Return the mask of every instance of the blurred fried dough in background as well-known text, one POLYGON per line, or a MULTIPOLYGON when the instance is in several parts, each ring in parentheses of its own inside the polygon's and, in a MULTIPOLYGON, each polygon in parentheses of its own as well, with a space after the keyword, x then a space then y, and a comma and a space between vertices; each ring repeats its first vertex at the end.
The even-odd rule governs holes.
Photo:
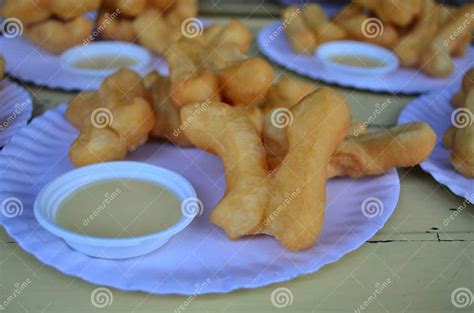
POLYGON ((451 120, 453 121, 453 126, 447 129, 443 137, 444 144, 450 149, 451 155, 451 162, 456 171, 467 177, 474 178, 474 67, 464 74, 461 90, 455 95, 452 100, 455 110, 452 114, 451 120))
POLYGON ((202 23, 195 18, 198 12, 197 0, 105 0, 98 15, 97 24, 104 25, 103 31, 99 34, 101 38, 105 39, 137 42, 154 52, 158 54, 164 54, 172 43, 184 35, 194 36, 194 33, 187 34, 186 31, 199 33, 202 29, 202 23), (186 21, 190 18, 194 19, 186 21))
POLYGON ((58 54, 69 48, 88 41, 93 31, 94 24, 97 23, 97 34, 103 39, 137 42, 159 54, 164 54, 171 43, 186 34, 186 30, 199 33, 203 29, 200 21, 194 18, 197 14, 198 10, 197 0, 78 0, 7 0, 0 6, 0 14, 6 18, 10 17, 19 19, 23 23, 25 36, 31 41, 47 51, 58 54), (95 22, 83 14, 94 11, 98 13, 95 22), (188 18, 192 18, 187 25, 182 25, 188 18))
POLYGON ((52 53, 60 53, 67 49, 84 42, 92 33, 94 22, 83 16, 86 12, 97 10, 100 4, 100 0, 74 0, 70 1, 58 0, 5 0, 0 8, 0 14, 6 18, 16 18, 20 20, 23 25, 25 37, 45 50, 52 53))
POLYGON ((380 45, 391 49, 399 56, 401 66, 420 68, 425 74, 436 77, 447 77, 453 72, 453 64, 452 57, 458 57, 463 56, 472 38, 471 34, 474 29, 474 4, 467 4, 458 8, 448 7, 442 4, 438 4, 433 0, 354 0, 330 20, 324 14, 321 8, 315 4, 308 4, 302 8, 291 6, 283 10, 282 18, 288 40, 295 51, 299 53, 312 54, 319 44, 329 41, 345 39, 362 41, 380 45))

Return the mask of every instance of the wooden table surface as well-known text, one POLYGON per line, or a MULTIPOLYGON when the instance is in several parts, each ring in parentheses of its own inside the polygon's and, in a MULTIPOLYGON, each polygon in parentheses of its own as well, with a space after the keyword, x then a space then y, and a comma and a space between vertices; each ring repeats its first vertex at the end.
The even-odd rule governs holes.
MULTIPOLYGON (((454 195, 444 186, 440 185, 428 174, 417 167, 409 170, 400 170, 401 196, 396 210, 385 226, 377 235, 354 252, 310 275, 303 276, 288 282, 250 290, 241 290, 223 295, 207 295, 191 298, 180 296, 158 296, 135 292, 124 292, 112 289, 113 301, 110 306, 100 309, 91 304, 91 293, 98 287, 66 275, 41 263, 24 251, 0 228, 0 304, 8 300, 8 307, 0 307, 0 311, 13 312, 184 312, 329 312, 379 312, 474 312, 474 303, 464 308, 456 308, 451 301, 452 292, 458 288, 468 288, 473 303, 474 281, 474 206, 454 195), (276 308, 270 300, 271 293, 278 287, 288 288, 293 298, 292 304, 282 308, 276 308), (28 281, 28 286, 12 300, 15 284, 28 281), (446 226, 442 222, 457 210, 461 212, 446 226), (376 293, 377 286, 385 282, 389 282, 382 292, 376 293)), ((332 86, 346 95, 353 115, 365 121, 373 113, 377 105, 390 99, 391 105, 373 122, 372 127, 386 127, 394 124, 401 109, 414 97, 386 94, 377 94, 332 86)), ((71 98, 73 94, 27 86, 34 99, 35 116, 71 98)), ((275 10, 259 7, 268 17, 256 17, 251 14, 240 17, 256 34, 260 28, 270 22, 275 10)), ((278 75, 296 75, 275 65, 278 75)), ((212 16, 211 20, 224 23, 228 18, 212 16)), ((251 54, 259 54, 257 48, 253 47, 251 54)))

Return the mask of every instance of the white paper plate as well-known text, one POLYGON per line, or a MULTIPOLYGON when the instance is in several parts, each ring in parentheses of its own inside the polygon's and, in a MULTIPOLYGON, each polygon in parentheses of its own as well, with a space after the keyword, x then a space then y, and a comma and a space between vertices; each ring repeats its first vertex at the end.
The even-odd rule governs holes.
MULTIPOLYGON (((59 55, 49 53, 22 37, 10 38, 0 37, 0 50, 6 61, 6 71, 11 75, 23 81, 33 83, 37 85, 66 90, 97 90, 105 77, 94 77, 73 73, 66 68, 61 62, 59 55)), ((164 75, 168 75, 168 68, 166 63, 161 57, 154 55, 150 64, 139 72, 143 75, 153 70, 157 70, 164 75)))
POLYGON ((68 155, 68 147, 77 134, 64 118, 64 105, 35 119, 16 136, 11 141, 0 154, 0 202, 4 207, 0 222, 21 247, 43 262, 68 275, 78 277, 95 284, 104 285, 124 290, 136 290, 158 294, 183 294, 224 293, 240 288, 254 288, 291 279, 304 274, 315 272, 323 266, 338 260, 344 255, 359 247, 381 229, 396 207, 400 190, 399 179, 395 169, 381 176, 356 181, 349 179, 333 179, 328 182, 328 204, 323 231, 314 248, 297 253, 284 250, 276 240, 267 236, 256 236, 234 241, 229 240, 221 229, 211 224, 208 219, 209 212, 221 198, 225 189, 225 180, 222 163, 218 157, 193 148, 181 149, 169 144, 150 142, 129 155, 128 159, 150 163, 176 171, 190 181, 204 205, 204 211, 185 230, 174 237, 162 248, 144 256, 123 260, 106 260, 89 257, 73 250, 62 240, 41 228, 34 219, 32 207, 35 198, 41 188, 52 179, 72 168, 68 155))
POLYGON ((452 124, 451 120, 452 116, 453 108, 450 103, 453 94, 459 90, 459 85, 444 90, 431 92, 416 99, 408 104, 401 113, 398 120, 398 124, 408 123, 414 121, 420 121, 428 123, 436 133, 438 137, 437 143, 432 153, 426 162, 421 163, 421 168, 432 175, 436 181, 448 187, 451 191, 457 195, 465 198, 474 204, 474 179, 465 177, 455 170, 450 161, 450 152, 442 142, 442 137, 445 132, 452 124))
POLYGON ((0 84, 0 147, 4 146, 9 141, 11 137, 19 131, 22 127, 26 125, 32 114, 32 100, 28 92, 23 88, 17 84, 5 78, 0 84))
POLYGON ((447 78, 434 78, 426 75, 416 69, 400 68, 386 75, 372 75, 368 76, 354 75, 325 70, 313 55, 301 54, 296 53, 291 47, 284 32, 281 22, 274 22, 263 28, 258 35, 257 42, 260 49, 268 58, 282 66, 301 74, 317 80, 321 80, 330 83, 348 87, 379 92, 402 93, 407 94, 420 93, 444 87, 448 87, 461 80, 464 72, 470 65, 474 63, 474 48, 470 46, 464 58, 455 58, 455 72, 447 78))

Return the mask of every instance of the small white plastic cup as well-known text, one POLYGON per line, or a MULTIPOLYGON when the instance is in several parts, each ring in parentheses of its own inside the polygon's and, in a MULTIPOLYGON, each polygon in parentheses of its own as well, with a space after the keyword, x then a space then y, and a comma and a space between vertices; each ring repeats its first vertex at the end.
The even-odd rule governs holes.
POLYGON ((150 64, 151 60, 151 55, 148 50, 140 46, 130 43, 114 41, 107 41, 103 42, 93 42, 82 45, 76 46, 67 50, 60 55, 60 60, 63 67, 69 72, 85 76, 104 77, 111 75, 120 68, 92 69, 80 68, 74 65, 83 60, 92 59, 101 57, 114 58, 129 58, 135 61, 135 64, 127 67, 135 71, 140 71, 150 64))
POLYGON ((384 75, 393 71, 399 67, 399 61, 397 56, 389 50, 383 47, 373 44, 355 41, 335 41, 331 42, 325 43, 318 47, 315 54, 317 59, 327 70, 348 73, 346 74, 361 75, 368 75, 373 74, 384 75), (337 63, 331 59, 333 56, 345 56, 367 58, 373 59, 379 61, 385 65, 376 67, 360 67, 337 63))
POLYGON ((82 167, 63 174, 47 184, 39 193, 34 204, 34 215, 39 224, 51 233, 65 240, 68 245, 74 249, 87 255, 100 258, 113 259, 130 258, 146 254, 161 247, 175 235, 187 227, 200 211, 191 212, 181 209, 181 218, 176 224, 164 230, 144 236, 125 238, 102 238, 89 236, 73 232, 65 229, 56 224, 56 213, 61 203, 70 195, 82 186, 104 180, 117 179, 133 179, 149 181, 150 183, 160 185, 175 193, 178 198, 183 202, 193 199, 197 199, 195 190, 187 180, 178 174, 160 167, 137 162, 121 161, 117 162, 108 162, 82 167))

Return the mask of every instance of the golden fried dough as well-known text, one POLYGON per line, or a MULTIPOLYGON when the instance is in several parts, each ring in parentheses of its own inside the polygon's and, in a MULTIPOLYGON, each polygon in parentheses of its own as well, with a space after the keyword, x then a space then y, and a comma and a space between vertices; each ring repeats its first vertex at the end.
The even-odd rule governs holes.
POLYGON ((284 9, 282 14, 282 18, 285 24, 285 30, 286 36, 290 43, 292 47, 296 52, 301 53, 309 54, 313 53, 317 45, 316 35, 309 29, 301 15, 301 10, 295 6, 291 6, 284 9))
POLYGON ((0 13, 3 17, 8 18, 16 18, 20 20, 23 24, 26 27, 33 24, 47 20, 51 16, 51 12, 46 8, 47 0, 4 0, 0 7, 0 13))
POLYGON ((234 239, 254 232, 258 229, 264 213, 264 209, 267 204, 269 195, 266 182, 268 171, 266 164, 265 151, 261 142, 260 137, 252 122, 236 108, 220 102, 210 102, 205 109, 199 109, 203 104, 187 105, 181 109, 181 120, 189 122, 183 131, 195 146, 220 156, 224 164, 226 180, 226 189, 225 196, 212 212, 210 218, 213 223, 223 228, 229 238, 234 239))
POLYGON ((170 97, 169 98, 171 85, 169 78, 163 77, 156 72, 152 72, 145 77, 144 80, 151 95, 155 118, 155 124, 150 133, 151 136, 168 140, 173 143, 180 146, 190 146, 192 145, 184 133, 180 115, 180 109, 172 103, 170 97), (147 83, 146 80, 150 80, 147 83))
POLYGON ((104 80, 98 91, 80 93, 70 101, 66 115, 71 124, 80 130, 79 136, 70 148, 70 156, 72 163, 77 166, 113 160, 123 159, 127 150, 133 150, 145 143, 155 124, 155 117, 152 106, 149 101, 150 97, 142 79, 134 72, 128 69, 122 69, 104 80))
POLYGON ((99 37, 103 39, 121 41, 133 42, 137 40, 137 34, 135 31, 133 24, 133 20, 125 18, 112 18, 112 15, 108 12, 102 12, 98 14, 97 24, 101 26, 102 31, 100 32, 99 37))
POLYGON ((274 72, 272 66, 262 59, 257 57, 254 57, 237 62, 217 72, 217 75, 219 83, 219 88, 225 100, 231 104, 236 105, 249 105, 257 103, 264 98, 271 86, 274 72))
POLYGON ((394 45, 394 52, 398 55, 401 65, 405 67, 413 67, 418 65, 420 61, 421 55, 426 47, 431 41, 435 35, 438 29, 439 19, 439 11, 436 7, 434 0, 423 0, 421 13, 416 24, 412 30, 410 31, 397 42, 394 45))
POLYGON ((165 11, 170 9, 173 5, 175 1, 176 0, 148 0, 149 5, 150 5, 153 7, 159 8, 160 10, 165 11))
POLYGON ((290 78, 284 75, 277 83, 273 84, 265 99, 263 106, 265 114, 263 118, 262 133, 262 137, 267 153, 267 159, 270 170, 276 168, 287 153, 288 149, 288 144, 284 126, 291 122, 291 113, 287 110, 282 110, 291 108, 309 94, 315 91, 316 87, 312 84, 299 79, 290 78))
POLYGON ((122 160, 125 158, 127 151, 127 145, 120 137, 116 131, 109 127, 100 128, 89 127, 85 131, 81 132, 79 136, 72 144, 69 151, 69 156, 74 166, 77 167, 103 162, 110 161, 122 160))
POLYGON ((228 24, 222 27, 221 29, 213 28, 213 26, 208 27, 203 33, 204 40, 206 40, 206 44, 214 48, 219 47, 226 43, 233 43, 238 45, 241 54, 247 54, 253 40, 253 36, 249 29, 239 20, 231 20, 228 24))
POLYGON ((93 22, 82 16, 67 22, 63 22, 56 20, 49 20, 34 25, 29 28, 25 29, 24 34, 29 40, 38 45, 45 50, 52 53, 60 53, 76 45, 83 43, 91 34, 93 27, 93 22))
POLYGON ((136 16, 145 10, 147 4, 147 0, 103 0, 103 6, 112 11, 119 10, 120 14, 130 17, 134 17, 136 16))
POLYGON ((69 20, 77 18, 88 12, 95 11, 98 9, 101 3, 101 0, 47 0, 43 0, 48 2, 47 6, 51 13, 63 20, 69 20))
POLYGON ((384 22, 393 24, 397 26, 404 27, 408 26, 416 17, 421 10, 421 4, 422 0, 405 0, 401 1, 397 0, 380 0, 374 1, 375 5, 374 11, 376 15, 384 22))
POLYGON ((301 13, 305 23, 310 30, 315 34, 316 40, 318 45, 325 42, 344 39, 347 36, 345 31, 341 27, 334 23, 331 23, 322 9, 318 4, 309 3, 303 7, 301 13))
POLYGON ((474 115, 474 69, 471 69, 464 75, 461 90, 453 99, 458 107, 455 112, 453 112, 451 119, 456 122, 455 124, 446 131, 443 137, 443 142, 451 150, 451 162, 456 171, 467 177, 474 178, 474 123, 473 119, 474 115))
POLYGON ((110 127, 116 131, 125 141, 129 150, 134 150, 145 143, 148 138, 148 135, 154 126, 155 122, 155 119, 151 105, 143 98, 138 97, 133 99, 131 103, 118 106, 113 112, 113 121, 110 127))
POLYGON ((288 249, 296 251, 312 247, 322 228, 324 216, 326 189, 327 166, 337 144, 345 137, 349 123, 349 109, 343 97, 328 87, 323 87, 304 98, 291 110, 294 120, 287 128, 289 151, 281 165, 273 174, 271 184, 271 195, 268 207, 265 212, 265 228, 263 232, 273 235, 288 249), (296 192, 298 194, 290 201, 286 201, 288 196, 296 192))
POLYGON ((338 145, 331 159, 328 170, 328 178, 336 176, 349 176, 355 178, 371 175, 378 175, 394 167, 411 167, 420 163, 426 159, 430 154, 436 142, 436 136, 433 130, 425 123, 414 122, 397 126, 384 131, 370 132, 356 136, 350 136, 338 145))
POLYGON ((248 49, 248 39, 250 35, 241 36, 249 31, 239 22, 233 21, 225 26, 212 26, 204 31, 202 37, 194 38, 182 37, 170 45, 165 55, 170 71, 171 90, 170 94, 173 103, 179 107, 184 105, 201 101, 217 101, 223 98, 231 105, 252 105, 264 98, 270 87, 273 77, 273 69, 267 62, 260 58, 249 58, 241 52, 248 49), (255 75, 256 71, 260 75, 255 75))
POLYGON ((165 20, 163 12, 157 9, 149 9, 137 16, 137 18, 132 23, 134 31, 138 36, 138 42, 152 51, 158 54, 162 54, 166 52, 170 42, 177 40, 181 35, 180 29, 171 27, 165 20))
POLYGON ((469 34, 474 28, 474 23, 466 24, 465 20, 465 16, 469 16, 474 15, 474 5, 467 5, 457 12, 453 19, 443 26, 441 28, 431 42, 422 55, 420 67, 424 72, 432 76, 439 77, 445 77, 450 75, 454 69, 454 65, 450 56, 466 34, 469 34))
POLYGON ((467 94, 473 89, 474 89, 474 68, 472 68, 466 72, 463 77, 462 82, 461 89, 453 96, 452 100, 452 104, 457 107, 462 107, 464 106, 467 94))
POLYGON ((176 27, 181 28, 184 21, 189 18, 196 18, 198 11, 198 5, 197 0, 175 0, 173 6, 167 10, 165 18, 168 23, 172 26, 176 27))
POLYGON ((361 14, 338 20, 338 24, 345 30, 348 35, 348 38, 360 41, 368 42, 386 47, 390 47, 399 39, 399 35, 395 28, 388 23, 382 24, 384 26, 374 26, 375 30, 373 34, 370 31, 370 23, 369 16, 361 14))
POLYGON ((335 40, 348 39, 367 42, 392 49, 398 56, 402 67, 415 67, 420 69, 426 74, 436 77, 445 77, 453 73, 453 63, 450 57, 464 57, 471 40, 471 33, 474 28, 474 23, 468 23, 469 16, 474 16, 474 4, 468 4, 458 8, 438 4, 433 0, 354 0, 342 9, 329 21, 320 7, 315 4, 307 4, 300 9, 294 6, 290 6, 283 10, 283 28, 287 35, 288 40, 294 51, 300 53, 312 53, 315 47, 322 42, 335 40))
POLYGON ((315 91, 316 87, 313 83, 307 82, 303 80, 289 77, 284 74, 279 80, 279 81, 273 84, 265 98, 264 107, 267 110, 280 107, 285 108, 290 108, 300 101, 304 97, 314 91, 315 91))

